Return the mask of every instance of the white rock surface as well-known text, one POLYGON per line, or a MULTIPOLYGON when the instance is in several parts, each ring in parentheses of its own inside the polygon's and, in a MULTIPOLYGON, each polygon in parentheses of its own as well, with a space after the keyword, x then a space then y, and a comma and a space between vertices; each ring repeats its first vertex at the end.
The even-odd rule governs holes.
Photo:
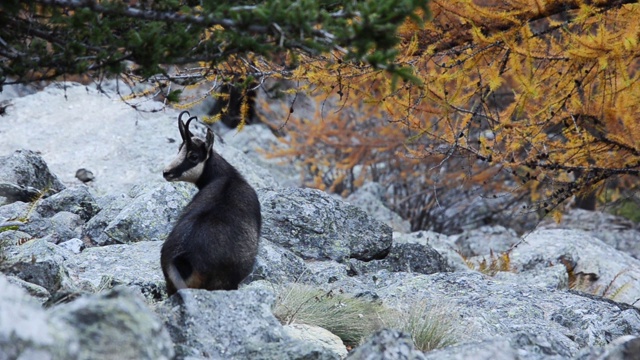
MULTIPOLYGON (((137 102, 138 111, 126 104, 114 90, 108 89, 101 93, 93 87, 68 82, 66 88, 59 84, 50 85, 42 91, 30 95, 9 99, 12 105, 0 123, 0 155, 8 155, 19 149, 29 149, 40 153, 53 173, 66 185, 82 183, 74 176, 78 169, 85 168, 93 172, 96 180, 87 183, 94 195, 125 193, 135 184, 165 183, 161 170, 175 157, 181 140, 177 126, 177 118, 179 111, 166 107, 162 103, 153 101, 137 102)), ((216 150, 243 173, 251 159, 243 153, 216 141, 216 150)), ((250 183, 256 186, 274 186, 277 182, 266 172, 260 175, 246 174, 250 183)), ((192 127, 192 131, 197 134, 205 129, 203 125, 192 127)), ((114 86, 111 82, 102 87, 114 86)))
POLYGON ((328 351, 335 353, 342 359, 346 358, 348 352, 342 340, 337 336, 324 328, 316 326, 303 324, 291 324, 283 326, 286 334, 295 339, 312 342, 317 344, 328 351))
POLYGON ((67 185, 81 183, 75 177, 76 170, 86 168, 94 173, 95 179, 89 186, 99 194, 121 191, 135 184, 154 182, 163 182, 162 171, 164 164, 176 153, 177 145, 168 143, 167 137, 179 137, 176 124, 176 112, 172 110, 156 113, 137 111, 123 102, 116 94, 102 95, 95 88, 69 83, 65 90, 58 85, 51 85, 41 92, 11 100, 13 105, 0 123, 0 154, 7 155, 18 149, 29 149, 40 153, 52 171, 67 185))

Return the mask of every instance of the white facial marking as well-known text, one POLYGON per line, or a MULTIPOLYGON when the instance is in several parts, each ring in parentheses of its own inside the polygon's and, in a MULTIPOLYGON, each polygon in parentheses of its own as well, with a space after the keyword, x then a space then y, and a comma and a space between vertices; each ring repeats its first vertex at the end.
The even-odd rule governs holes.
POLYGON ((204 167, 204 162, 201 162, 192 168, 191 168, 185 172, 177 179, 175 180, 183 181, 187 182, 196 183, 202 174, 204 167))
MULTIPOLYGON (((173 182, 178 181, 183 181, 187 182, 196 183, 202 174, 204 168, 204 164, 208 158, 208 155, 207 158, 197 164, 193 167, 184 172, 177 177, 169 180, 173 182)), ((187 146, 183 146, 174 160, 166 167, 164 171, 168 172, 186 162, 188 162, 187 157, 187 146)))

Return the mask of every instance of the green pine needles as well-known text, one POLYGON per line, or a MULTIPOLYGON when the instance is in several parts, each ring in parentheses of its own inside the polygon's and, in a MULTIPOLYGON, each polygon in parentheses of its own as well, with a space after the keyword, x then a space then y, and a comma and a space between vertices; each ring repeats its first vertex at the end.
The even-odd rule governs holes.
POLYGON ((408 17, 420 24, 424 19, 414 14, 419 8, 426 18, 429 14, 426 0, 380 0, 354 1, 345 0, 329 1, 303 0, 227 1, 208 0, 196 1, 158 0, 133 4, 120 0, 6 0, 0 7, 0 85, 51 79, 67 74, 97 73, 104 75, 116 75, 124 72, 131 62, 135 64, 137 74, 146 77, 165 73, 165 66, 205 62, 213 66, 224 62, 233 56, 263 56, 268 59, 284 52, 318 55, 332 51, 339 51, 346 60, 364 60, 374 66, 404 73, 391 65, 395 59, 398 40, 396 30, 408 17))

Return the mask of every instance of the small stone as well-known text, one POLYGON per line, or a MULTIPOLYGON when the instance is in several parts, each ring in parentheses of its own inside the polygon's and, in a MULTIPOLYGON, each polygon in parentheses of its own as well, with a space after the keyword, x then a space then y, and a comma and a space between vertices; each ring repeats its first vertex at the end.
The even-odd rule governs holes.
POLYGON ((78 179, 84 183, 86 183, 94 180, 95 178, 94 174, 91 171, 84 168, 82 168, 77 170, 75 175, 78 179))

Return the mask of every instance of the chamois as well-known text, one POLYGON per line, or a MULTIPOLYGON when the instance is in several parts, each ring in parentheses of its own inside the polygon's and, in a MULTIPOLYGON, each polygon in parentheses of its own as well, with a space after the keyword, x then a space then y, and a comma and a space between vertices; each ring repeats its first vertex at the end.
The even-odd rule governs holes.
POLYGON ((191 116, 185 111, 178 116, 178 126, 183 141, 179 148, 178 156, 163 171, 164 178, 168 181, 184 181, 194 183, 199 190, 183 211, 162 247, 161 254, 161 265, 166 282, 168 296, 173 295, 177 290, 185 288, 197 288, 211 290, 233 290, 238 288, 238 284, 250 274, 253 269, 257 253, 262 221, 259 201, 255 191, 235 168, 213 150, 214 136, 209 128, 204 141, 190 132, 189 125, 196 117, 190 117, 185 124, 182 120, 183 115, 191 116))

